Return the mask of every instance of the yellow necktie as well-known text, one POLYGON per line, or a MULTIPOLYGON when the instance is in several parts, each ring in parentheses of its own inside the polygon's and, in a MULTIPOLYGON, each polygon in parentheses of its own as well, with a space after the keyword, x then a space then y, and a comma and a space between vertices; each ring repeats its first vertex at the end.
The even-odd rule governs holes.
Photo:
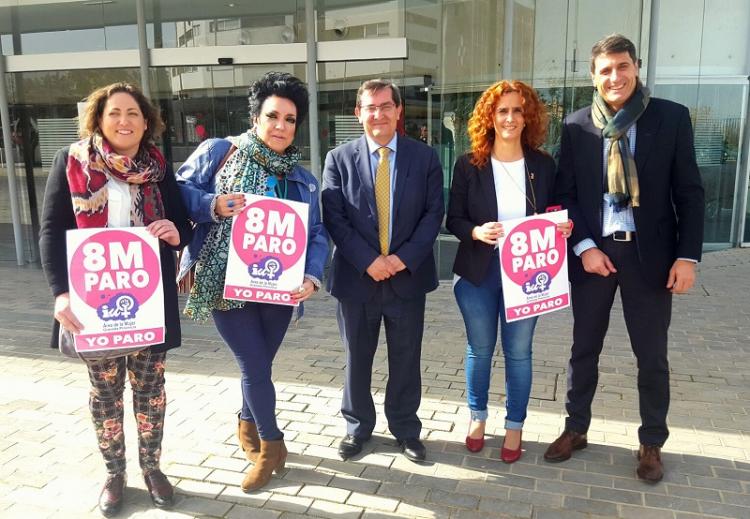
POLYGON ((375 178, 375 195, 378 218, 378 227, 380 248, 382 255, 388 255, 389 247, 390 180, 389 147, 382 147, 378 149, 380 157, 377 167, 375 178))

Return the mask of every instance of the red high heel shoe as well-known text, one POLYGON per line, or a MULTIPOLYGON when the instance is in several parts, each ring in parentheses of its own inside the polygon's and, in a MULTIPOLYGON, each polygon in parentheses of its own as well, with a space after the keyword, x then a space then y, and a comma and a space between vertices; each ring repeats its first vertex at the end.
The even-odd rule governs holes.
MULTIPOLYGON (((480 438, 475 439, 470 437, 467 433, 465 440, 466 449, 473 453, 480 452, 484 446, 484 435, 480 438)), ((471 426, 471 420, 470 422, 470 428, 471 426)))
POLYGON ((501 460, 506 463, 510 464, 516 462, 521 458, 522 452, 522 441, 520 441, 517 449, 515 450, 508 449, 503 445, 501 452, 501 460))
POLYGON ((476 439, 472 438, 467 435, 465 441, 466 449, 473 453, 480 452, 484 446, 484 437, 476 439))

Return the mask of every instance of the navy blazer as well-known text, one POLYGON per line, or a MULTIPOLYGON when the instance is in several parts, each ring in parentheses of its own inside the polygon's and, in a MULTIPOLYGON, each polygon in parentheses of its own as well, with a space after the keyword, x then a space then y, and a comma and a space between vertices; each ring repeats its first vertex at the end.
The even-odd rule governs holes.
MULTIPOLYGON (((680 104, 652 97, 646 109, 637 122, 635 155, 640 191, 640 207, 633 208, 636 231, 636 242, 643 275, 647 282, 656 288, 665 288, 670 268, 677 258, 701 259, 704 219, 704 192, 695 157, 692 128, 688 109, 680 104)), ((576 224, 568 242, 570 248, 589 237, 600 247, 602 242, 603 150, 602 132, 593 125, 590 106, 568 115, 563 125, 555 193, 576 224)), ((571 250, 569 256, 570 279, 574 282, 592 275, 585 272, 580 259, 571 250)))
MULTIPOLYGON (((327 287, 331 294, 339 299, 348 299, 365 302, 373 296, 377 283, 365 271, 380 254, 377 213, 367 140, 364 136, 331 150, 326 157, 323 175, 322 203, 324 224, 335 245, 327 287)), ((400 298, 413 298, 435 289, 438 283, 433 251, 433 246, 441 226, 444 213, 442 189, 442 169, 436 152, 424 143, 399 135, 397 140, 396 179, 393 196, 392 232, 389 253, 398 255, 407 268, 387 280, 400 298)))
MULTIPOLYGON (((453 272, 478 286, 485 277, 494 250, 493 246, 472 238, 473 228, 498 219, 497 198, 492 167, 490 159, 481 169, 470 163, 473 154, 466 154, 458 159, 455 165, 449 200, 446 226, 460 241, 453 268, 453 272)), ((526 179, 526 192, 530 198, 533 190, 536 200, 536 210, 527 199, 526 204, 526 216, 543 213, 549 204, 553 191, 555 175, 555 164, 553 158, 541 151, 525 149, 524 156, 529 173, 526 179)))

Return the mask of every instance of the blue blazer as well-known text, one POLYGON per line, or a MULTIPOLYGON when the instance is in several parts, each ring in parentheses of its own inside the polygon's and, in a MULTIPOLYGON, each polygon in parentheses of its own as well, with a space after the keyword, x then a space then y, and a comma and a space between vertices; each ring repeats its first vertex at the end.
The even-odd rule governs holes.
MULTIPOLYGON (((215 181, 218 168, 231 147, 230 141, 223 139, 209 139, 202 142, 178 170, 176 176, 182 198, 190 218, 196 226, 193 238, 181 258, 177 280, 182 279, 197 261, 198 256, 213 221, 211 214, 211 205, 215 195, 215 181)), ((290 189, 295 189, 296 195, 289 198, 308 203, 308 246, 304 273, 322 281, 324 266, 328 253, 328 237, 321 222, 318 195, 318 183, 311 173, 298 165, 287 176, 290 189)))
MULTIPOLYGON (((329 151, 324 166, 322 198, 324 224, 335 245, 327 288, 335 298, 366 302, 374 294, 377 283, 365 271, 380 254, 378 224, 373 179, 365 135, 329 151)), ((397 255, 407 267, 389 280, 395 293, 401 298, 413 298, 435 289, 438 283, 433 251, 433 246, 441 226, 444 213, 442 169, 436 152, 424 143, 399 135, 397 140, 396 179, 393 196, 392 233, 389 253, 397 255)))

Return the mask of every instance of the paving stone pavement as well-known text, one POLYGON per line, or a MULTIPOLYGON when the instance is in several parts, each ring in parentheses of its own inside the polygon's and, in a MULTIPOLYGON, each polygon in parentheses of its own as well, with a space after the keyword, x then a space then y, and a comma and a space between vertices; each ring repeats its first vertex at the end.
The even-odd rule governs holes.
MULTIPOLYGON (((322 293, 308 305, 305 319, 289 330, 274 367, 280 423, 291 451, 286 469, 261 491, 245 495, 238 487, 247 465, 234 437, 240 394, 238 370, 212 325, 184 324, 184 346, 169 353, 167 376, 168 402, 163 467, 178 491, 175 508, 167 513, 152 508, 137 466, 134 419, 125 413, 130 477, 123 517, 292 519, 307 517, 377 519, 398 517, 467 519, 513 517, 541 519, 599 517, 648 518, 750 517, 750 249, 736 249, 706 254, 699 268, 698 286, 688 295, 675 298, 670 339, 672 403, 669 418, 672 434, 663 452, 667 473, 662 483, 651 485, 635 480, 638 416, 635 367, 621 314, 615 310, 601 362, 601 374, 588 447, 563 464, 545 464, 541 455, 563 426, 566 364, 571 338, 571 315, 566 310, 541 318, 534 343, 534 386, 523 438, 525 451, 521 461, 509 466, 498 460, 503 431, 503 356, 495 358, 487 448, 473 455, 462 446, 469 417, 465 406, 463 356, 466 335, 448 282, 428 297, 422 368, 423 402, 420 411, 429 460, 415 465, 401 456, 386 428, 382 405, 387 376, 384 348, 379 349, 372 381, 379 413, 376 433, 360 458, 343 463, 335 452, 345 429, 339 410, 345 361, 336 326, 334 299, 322 293)), ((48 348, 52 303, 40 270, 0 264, 0 518, 73 518, 100 517, 95 504, 105 474, 88 416, 85 366, 48 348)))

